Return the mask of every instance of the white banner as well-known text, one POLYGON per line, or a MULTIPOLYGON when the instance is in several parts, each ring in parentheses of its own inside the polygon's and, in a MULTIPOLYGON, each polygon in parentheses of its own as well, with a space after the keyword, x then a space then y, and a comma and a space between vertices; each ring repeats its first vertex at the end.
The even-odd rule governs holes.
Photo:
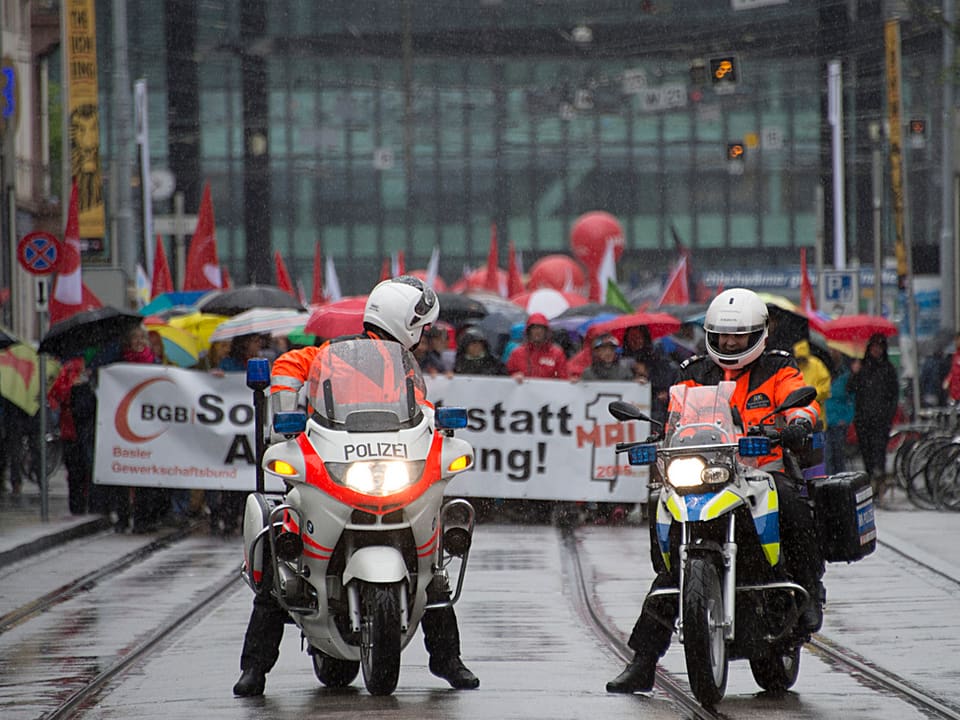
MULTIPOLYGON (((579 382, 527 379, 521 384, 507 377, 427 377, 428 397, 438 405, 467 407, 469 427, 456 433, 475 447, 476 467, 453 480, 447 494, 480 497, 617 502, 637 502, 646 499, 647 468, 627 466, 625 455, 615 456, 614 445, 619 441, 642 440, 650 430, 645 422, 618 423, 606 409, 610 401, 623 398, 649 410, 650 387, 630 382, 579 382)), ((95 482, 105 484, 237 490, 251 491, 256 487, 253 398, 242 373, 229 373, 224 377, 172 367, 121 363, 101 368, 99 380, 95 482)), ((282 491, 281 485, 267 485, 268 491, 282 491)))
MULTIPOLYGON (((222 377, 203 372, 167 366, 119 363, 100 368, 99 375, 94 482, 103 484, 254 491, 256 486, 253 394, 246 386, 244 373, 228 373, 222 377)), ((283 491, 283 483, 267 484, 267 491, 283 491)))
POLYGON ((475 450, 475 469, 452 480, 446 494, 482 497, 611 502, 645 502, 648 468, 628 466, 625 455, 616 456, 614 449, 616 442, 642 440, 650 432, 647 423, 615 421, 607 409, 610 402, 621 398, 635 403, 647 413, 651 402, 649 386, 630 382, 581 382, 529 379, 518 385, 514 379, 464 376, 451 378, 427 378, 428 396, 435 404, 467 407, 469 420, 467 430, 458 431, 458 436, 471 442, 475 450))

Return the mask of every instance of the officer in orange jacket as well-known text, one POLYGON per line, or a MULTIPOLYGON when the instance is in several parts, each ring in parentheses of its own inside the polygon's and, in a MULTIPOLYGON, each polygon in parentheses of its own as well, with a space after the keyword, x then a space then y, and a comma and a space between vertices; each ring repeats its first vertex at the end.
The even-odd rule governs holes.
MULTIPOLYGON (((439 303, 435 292, 413 276, 402 276, 379 283, 368 296, 363 316, 364 332, 363 336, 386 342, 398 342, 410 351, 419 343, 424 329, 436 320, 439 314, 439 303)), ((277 661, 287 614, 268 591, 255 595, 251 617, 246 631, 241 659, 242 675, 233 688, 234 694, 240 696, 263 695, 266 675, 277 661)), ((456 615, 452 607, 425 610, 421 623, 426 648, 430 657, 429 668, 432 673, 446 680, 456 689, 472 689, 479 686, 479 680, 463 663, 460 656, 460 639, 456 615)), ((297 406, 299 390, 307 380, 311 364, 319 352, 320 347, 307 347, 286 352, 274 361, 271 372, 271 404, 274 412, 295 410, 297 406)), ((428 589, 428 597, 432 603, 449 598, 449 590, 433 590, 428 589)), ((427 405, 425 395, 417 398, 427 405)))
MULTIPOLYGON (((778 350, 765 351, 768 328, 768 312, 765 304, 754 292, 744 289, 732 289, 720 293, 708 307, 704 322, 708 357, 699 356, 688 359, 681 366, 677 384, 692 386, 715 385, 722 381, 734 381, 736 385, 731 404, 738 408, 745 427, 753 425, 785 400, 791 392, 807 385, 792 355, 778 350)), ((822 623, 822 586, 820 582, 824 569, 812 514, 794 482, 783 473, 782 447, 774 446, 770 455, 758 459, 762 468, 772 473, 778 490, 782 542, 787 549, 788 568, 796 582, 806 588, 811 598, 799 620, 804 630, 815 633, 822 623)), ((645 603, 627 644, 636 653, 621 674, 606 684, 607 691, 617 693, 650 692, 653 688, 657 661, 669 647, 672 631, 661 620, 675 617, 677 610, 673 603, 654 597, 645 603)), ((788 424, 780 434, 781 442, 791 449, 799 448, 810 435, 819 418, 819 406, 814 402, 807 406, 788 410, 784 413, 788 424)), ((668 572, 662 568, 653 582, 653 589, 675 585, 668 572)))

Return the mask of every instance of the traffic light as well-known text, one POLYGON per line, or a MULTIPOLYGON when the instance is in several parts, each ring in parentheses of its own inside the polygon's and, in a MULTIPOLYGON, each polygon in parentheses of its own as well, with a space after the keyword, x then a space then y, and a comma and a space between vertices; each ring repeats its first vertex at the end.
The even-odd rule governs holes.
POLYGON ((739 79, 739 71, 737 58, 733 55, 726 55, 709 59, 709 68, 711 81, 716 92, 733 92, 739 79))
POLYGON ((745 160, 745 146, 743 142, 732 142, 727 144, 727 159, 730 161, 734 161, 741 162, 745 160))

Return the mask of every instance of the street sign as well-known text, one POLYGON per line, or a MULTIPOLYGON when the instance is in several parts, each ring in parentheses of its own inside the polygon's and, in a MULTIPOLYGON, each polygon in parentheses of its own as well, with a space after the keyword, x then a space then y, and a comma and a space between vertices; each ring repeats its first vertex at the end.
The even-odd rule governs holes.
POLYGON ((36 276, 35 281, 36 285, 35 290, 36 306, 36 311, 42 313, 47 311, 49 306, 48 279, 46 276, 36 276))
POLYGON ((197 221, 197 215, 154 215, 153 220, 154 232, 164 235, 170 235, 179 236, 192 235, 196 227, 197 221))
POLYGON ((58 260, 60 248, 58 240, 52 234, 41 231, 35 231, 24 236, 18 244, 17 251, 18 260, 22 267, 28 272, 35 275, 46 275, 54 271, 58 260))
POLYGON ((834 315, 842 314, 847 315, 859 313, 859 271, 849 271, 824 270, 822 274, 822 297, 821 308, 829 314, 834 315))

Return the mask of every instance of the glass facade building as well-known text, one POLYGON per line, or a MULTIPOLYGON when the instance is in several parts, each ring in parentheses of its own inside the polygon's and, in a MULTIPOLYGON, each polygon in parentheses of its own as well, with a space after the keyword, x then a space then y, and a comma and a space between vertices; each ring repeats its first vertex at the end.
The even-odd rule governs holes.
MULTIPOLYGON (((859 17, 847 2, 772 2, 768 0, 543 0, 519 3, 496 0, 324 0, 164 0, 130 0, 128 4, 130 77, 148 79, 152 165, 172 169, 190 212, 196 211, 204 181, 212 185, 220 258, 235 281, 272 281, 271 253, 279 249, 293 275, 309 286, 316 241, 334 259, 344 292, 364 292, 379 278, 381 259, 403 249, 408 268, 424 267, 435 245, 441 249, 441 273, 449 282, 486 260, 492 224, 497 226, 504 260, 507 238, 521 251, 527 268, 541 255, 569 250, 569 229, 580 213, 600 209, 614 214, 624 226, 626 245, 619 276, 628 282, 663 275, 675 259, 677 237, 704 267, 796 266, 800 247, 813 247, 818 228, 817 187, 825 188, 828 244, 830 233, 829 129, 826 122, 825 63, 837 55, 845 60, 848 160, 848 243, 869 263, 871 236, 868 123, 883 120, 882 29, 878 3, 862 3, 859 17)), ((939 64, 937 34, 905 36, 905 108, 927 119, 925 145, 909 150, 914 237, 935 247, 939 210, 935 148, 939 64)), ((103 132, 109 135, 113 27, 108 3, 98 3, 103 132)))

